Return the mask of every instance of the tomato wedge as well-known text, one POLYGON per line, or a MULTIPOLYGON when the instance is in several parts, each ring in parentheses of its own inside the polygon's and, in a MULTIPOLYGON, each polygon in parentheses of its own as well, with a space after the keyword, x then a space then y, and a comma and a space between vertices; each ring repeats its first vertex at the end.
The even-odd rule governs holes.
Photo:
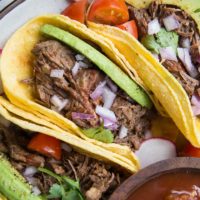
POLYGON ((197 148, 191 145, 192 144, 187 144, 186 147, 181 154, 181 155, 186 156, 192 157, 196 157, 200 158, 200 148, 197 148))
POLYGON ((85 16, 87 5, 87 0, 80 0, 75 2, 74 2, 69 5, 61 14, 67 16, 72 19, 76 20, 82 23, 86 22, 85 21, 85 16))
POLYGON ((87 20, 98 23, 106 24, 111 25, 118 25, 128 21, 129 19, 129 14, 127 5, 126 5, 124 0, 94 0, 91 5, 88 13, 87 20))
POLYGON ((129 21, 117 26, 119 28, 128 32, 133 35, 137 40, 138 38, 138 30, 135 20, 130 20, 132 21, 129 21))
POLYGON ((28 145, 28 148, 32 150, 36 151, 46 156, 56 158, 54 159, 60 160, 61 158, 61 144, 60 140, 57 139, 53 137, 43 134, 40 133, 38 134, 32 138, 28 145))

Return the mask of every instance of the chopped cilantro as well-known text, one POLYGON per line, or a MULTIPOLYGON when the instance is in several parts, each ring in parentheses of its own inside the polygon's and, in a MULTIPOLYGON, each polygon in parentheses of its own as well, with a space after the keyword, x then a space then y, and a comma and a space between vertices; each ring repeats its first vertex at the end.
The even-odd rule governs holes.
POLYGON ((200 8, 199 8, 195 10, 194 13, 199 13, 200 12, 200 8))
POLYGON ((81 194, 79 182, 77 181, 75 181, 65 176, 59 176, 54 173, 51 171, 47 169, 43 168, 39 168, 38 170, 49 175, 53 177, 57 180, 58 183, 53 184, 50 189, 49 192, 48 196, 47 194, 47 199, 52 199, 59 198, 63 200, 84 200, 84 198, 82 194, 81 194))
POLYGON ((104 128, 103 125, 102 126, 95 128, 83 129, 83 133, 88 137, 102 142, 107 143, 112 143, 114 139, 114 137, 111 131, 107 129, 104 128))

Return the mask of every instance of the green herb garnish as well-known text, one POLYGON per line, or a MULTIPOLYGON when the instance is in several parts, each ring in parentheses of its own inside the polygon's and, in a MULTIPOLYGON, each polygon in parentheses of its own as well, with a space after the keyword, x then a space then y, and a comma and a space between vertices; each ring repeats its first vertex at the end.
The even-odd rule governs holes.
POLYGON ((199 13, 200 12, 200 8, 199 8, 195 10, 194 13, 199 13))
POLYGON ((84 200, 84 198, 80 190, 80 186, 79 181, 75 181, 65 176, 60 176, 47 169, 43 168, 39 168, 38 170, 51 176, 55 178, 55 179, 59 182, 52 185, 47 196, 47 199, 50 199, 59 198, 63 200, 84 200))
POLYGON ((112 143, 114 139, 114 137, 111 131, 107 129, 104 128, 102 124, 100 127, 95 128, 83 129, 83 133, 88 137, 102 142, 107 143, 112 143))

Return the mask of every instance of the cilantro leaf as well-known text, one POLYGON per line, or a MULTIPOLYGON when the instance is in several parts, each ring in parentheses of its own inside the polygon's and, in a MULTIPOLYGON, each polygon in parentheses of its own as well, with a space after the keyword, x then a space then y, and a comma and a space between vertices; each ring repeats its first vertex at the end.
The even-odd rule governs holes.
POLYGON ((75 181, 65 176, 63 176, 63 180, 65 184, 67 184, 69 188, 80 190, 80 186, 78 181, 75 181))
POLYGON ((199 8, 195 10, 194 13, 199 13, 200 12, 200 8, 199 8))
POLYGON ((61 199, 63 200, 83 200, 83 198, 77 190, 71 190, 66 193, 64 198, 61 199))
POLYGON ((99 126, 101 127, 95 128, 84 129, 83 132, 87 137, 100 141, 106 143, 112 143, 114 139, 114 137, 111 131, 107 129, 106 130, 103 126, 99 126))
POLYGON ((57 198, 61 198, 62 196, 62 191, 61 186, 57 184, 53 184, 50 189, 49 191, 49 195, 46 197, 49 199, 57 198))

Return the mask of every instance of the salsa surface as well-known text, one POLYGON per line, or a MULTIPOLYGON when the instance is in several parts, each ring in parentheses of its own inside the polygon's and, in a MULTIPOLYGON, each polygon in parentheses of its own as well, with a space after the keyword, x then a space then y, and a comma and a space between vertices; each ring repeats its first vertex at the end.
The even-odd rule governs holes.
POLYGON ((200 200, 200 173, 187 171, 183 171, 185 172, 175 172, 162 175, 151 180, 144 184, 135 191, 128 199, 129 200, 182 200, 200 200))

